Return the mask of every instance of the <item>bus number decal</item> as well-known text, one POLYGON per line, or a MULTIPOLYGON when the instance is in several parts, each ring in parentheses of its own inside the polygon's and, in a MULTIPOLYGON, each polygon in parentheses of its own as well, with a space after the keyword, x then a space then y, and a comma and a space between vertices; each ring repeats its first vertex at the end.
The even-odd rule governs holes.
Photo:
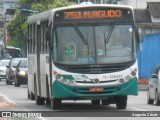
POLYGON ((122 78, 122 75, 111 75, 107 76, 103 76, 103 79, 118 79, 122 78))

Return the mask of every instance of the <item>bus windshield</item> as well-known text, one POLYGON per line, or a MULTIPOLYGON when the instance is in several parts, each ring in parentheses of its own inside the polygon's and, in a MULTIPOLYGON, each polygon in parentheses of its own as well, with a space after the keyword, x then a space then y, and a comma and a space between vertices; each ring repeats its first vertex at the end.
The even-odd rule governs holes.
POLYGON ((6 52, 13 58, 17 58, 21 57, 21 50, 20 50, 16 48, 6 48, 6 52))
POLYGON ((133 25, 129 24, 125 25, 126 24, 119 24, 121 25, 115 24, 103 24, 99 25, 79 25, 61 26, 57 26, 54 31, 53 50, 54 48, 53 58, 54 62, 62 64, 104 64, 121 63, 128 62, 134 60, 135 60, 136 55, 135 44, 133 25))

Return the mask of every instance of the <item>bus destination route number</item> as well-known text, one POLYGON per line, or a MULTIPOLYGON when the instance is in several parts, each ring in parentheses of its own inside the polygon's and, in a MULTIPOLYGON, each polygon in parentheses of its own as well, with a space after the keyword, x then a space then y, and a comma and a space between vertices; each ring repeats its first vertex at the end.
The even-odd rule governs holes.
POLYGON ((120 10, 97 10, 95 11, 76 11, 68 12, 64 12, 64 19, 68 20, 77 19, 91 19, 106 18, 117 18, 122 17, 122 11, 120 10))

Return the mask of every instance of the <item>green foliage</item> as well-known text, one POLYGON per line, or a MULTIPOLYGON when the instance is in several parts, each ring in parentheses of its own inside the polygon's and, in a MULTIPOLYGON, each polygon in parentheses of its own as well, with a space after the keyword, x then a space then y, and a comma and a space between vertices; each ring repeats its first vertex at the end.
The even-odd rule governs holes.
MULTIPOLYGON (((11 45, 22 48, 26 49, 27 47, 27 43, 26 45, 27 40, 28 30, 27 31, 28 26, 27 21, 27 16, 22 16, 21 11, 20 9, 17 9, 15 15, 16 16, 12 18, 7 25, 7 29, 11 34, 11 41, 10 45, 11 45)), ((74 3, 68 2, 66 1, 68 0, 19 0, 20 5, 24 4, 28 4, 31 5, 32 10, 38 11, 41 12, 57 7, 66 6, 74 3)))
POLYGON ((24 22, 28 19, 26 17, 22 17, 21 14, 21 12, 18 8, 16 11, 16 16, 11 19, 7 25, 7 29, 11 34, 11 39, 12 37, 10 45, 16 46, 17 47, 21 47, 21 48, 25 46, 24 44, 24 40, 25 41, 27 36, 27 32, 26 32, 27 30, 24 26, 28 25, 24 22), (27 25, 24 25, 25 24, 27 25), (26 29, 23 29, 24 28, 26 29))

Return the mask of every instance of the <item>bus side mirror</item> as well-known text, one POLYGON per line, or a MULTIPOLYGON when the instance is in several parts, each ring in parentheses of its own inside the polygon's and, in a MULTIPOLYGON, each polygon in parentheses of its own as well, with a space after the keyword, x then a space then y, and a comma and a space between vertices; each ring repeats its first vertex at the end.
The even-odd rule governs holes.
POLYGON ((45 31, 45 39, 48 41, 52 40, 51 39, 50 34, 50 29, 48 27, 45 31))

